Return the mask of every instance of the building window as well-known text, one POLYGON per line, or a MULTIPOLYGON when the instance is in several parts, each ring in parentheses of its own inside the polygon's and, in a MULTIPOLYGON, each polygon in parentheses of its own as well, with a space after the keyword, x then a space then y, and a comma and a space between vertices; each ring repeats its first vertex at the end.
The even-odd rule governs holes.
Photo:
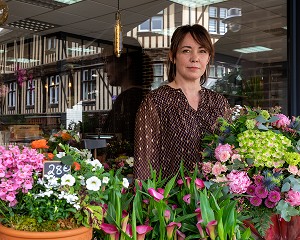
POLYGON ((58 104, 59 88, 59 86, 60 76, 58 75, 54 76, 51 76, 49 79, 49 103, 52 104, 58 104))
POLYGON ((214 78, 216 77, 215 70, 215 66, 214 65, 210 65, 209 73, 209 77, 214 78))
POLYGON ((164 80, 163 78, 164 72, 163 63, 156 63, 158 64, 153 64, 153 70, 154 80, 152 84, 152 90, 157 88, 161 85, 164 80))
POLYGON ((50 49, 55 49, 56 47, 56 38, 54 37, 50 38, 48 38, 47 42, 48 42, 47 47, 48 51, 50 49))
POLYGON ((208 29, 210 33, 223 35, 225 34, 227 30, 227 26, 224 22, 223 20, 227 17, 227 9, 225 8, 209 7, 209 29, 208 29))
POLYGON ((31 80, 29 80, 28 82, 27 80, 26 93, 26 105, 29 106, 34 106, 35 102, 35 81, 31 80))
POLYGON ((84 101, 88 101, 95 100, 96 98, 96 81, 97 73, 95 69, 90 69, 92 70, 84 70, 83 73, 82 83, 83 85, 83 99, 84 101))
POLYGON ((152 32, 158 31, 162 31, 163 29, 163 11, 161 11, 155 16, 147 20, 138 26, 138 31, 141 32, 145 32, 154 31, 152 32))
POLYGON ((15 107, 16 103, 16 82, 12 82, 14 83, 9 83, 8 98, 8 106, 11 107, 15 107))

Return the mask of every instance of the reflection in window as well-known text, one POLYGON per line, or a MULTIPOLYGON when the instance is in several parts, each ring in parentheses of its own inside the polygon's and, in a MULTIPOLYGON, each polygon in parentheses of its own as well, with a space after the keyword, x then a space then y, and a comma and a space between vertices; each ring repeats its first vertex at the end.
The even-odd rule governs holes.
POLYGON ((29 80, 28 82, 27 80, 26 97, 26 105, 29 106, 34 106, 35 102, 35 82, 33 80, 29 80))
POLYGON ((95 100, 96 98, 96 81, 97 73, 95 69, 91 69, 93 70, 84 70, 83 73, 82 83, 83 85, 83 99, 84 101, 95 100))
POLYGON ((60 76, 58 75, 54 76, 50 76, 49 81, 49 103, 52 104, 58 104, 59 87, 59 84, 60 76))
POLYGON ((11 107, 15 107, 16 103, 16 82, 12 82, 14 83, 9 83, 8 99, 8 106, 11 107))
POLYGON ((150 20, 149 19, 147 20, 141 24, 139 26, 139 31, 142 32, 146 31, 150 31, 150 20))
POLYGON ((209 7, 209 27, 208 29, 210 33, 218 34, 223 35, 225 34, 227 30, 227 26, 223 21, 227 16, 227 9, 225 8, 209 7))
MULTIPOLYGON (((138 28, 139 32, 159 31, 161 31, 163 30, 163 15, 156 15, 158 16, 153 16, 152 18, 147 20, 141 24, 140 24, 138 28)), ((161 12, 157 14, 162 14, 162 12, 161 12)))
POLYGON ((158 88, 162 83, 164 81, 163 76, 163 63, 155 63, 157 64, 153 64, 153 73, 154 79, 152 85, 152 90, 158 88))

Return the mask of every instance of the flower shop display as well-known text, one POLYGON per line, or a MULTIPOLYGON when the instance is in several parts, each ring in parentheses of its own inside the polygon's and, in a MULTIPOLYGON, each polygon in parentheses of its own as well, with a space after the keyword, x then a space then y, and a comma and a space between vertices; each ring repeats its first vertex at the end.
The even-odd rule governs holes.
POLYGON ((181 177, 178 181, 176 176, 167 182, 159 176, 157 176, 155 171, 152 171, 151 176, 148 180, 135 182, 134 191, 131 193, 127 191, 120 196, 110 196, 110 200, 105 209, 104 220, 101 226, 97 239, 112 239, 116 240, 129 239, 136 239, 140 240, 147 239, 167 240, 198 239, 214 239, 218 240, 233 239, 252 239, 250 229, 245 228, 235 207, 237 202, 229 192, 227 186, 222 186, 222 184, 204 182, 197 177, 197 170, 193 173, 186 173, 182 164, 181 169, 181 177))
MULTIPOLYGON (((265 236, 266 232, 272 224, 271 216, 278 214, 280 221, 288 222, 300 215, 300 169, 300 117, 293 117, 290 119, 286 116, 280 113, 280 108, 273 108, 268 111, 259 108, 253 109, 245 107, 236 106, 233 110, 233 120, 220 119, 219 124, 219 130, 216 134, 208 135, 204 138, 204 144, 205 148, 203 152, 204 161, 201 167, 201 171, 204 178, 209 181, 227 183, 230 193, 234 194, 241 214, 253 224, 261 236, 265 236)), ((296 227, 293 231, 298 231, 296 227)))
MULTIPOLYGON (((5 227, 12 228, 17 230, 33 232, 56 231, 75 229, 83 226, 96 229, 101 225, 103 217, 103 206, 106 202, 111 191, 121 192, 124 187, 128 187, 127 182, 119 179, 114 173, 105 171, 101 163, 97 159, 93 159, 91 154, 87 149, 81 150, 67 145, 59 144, 59 148, 63 151, 54 154, 53 160, 49 162, 51 166, 45 173, 45 155, 38 152, 42 149, 36 149, 27 147, 9 146, 0 146, 0 223, 5 227), (52 164, 59 161, 58 165, 52 164)), ((36 148, 48 149, 45 140, 38 140, 31 145, 36 148)))

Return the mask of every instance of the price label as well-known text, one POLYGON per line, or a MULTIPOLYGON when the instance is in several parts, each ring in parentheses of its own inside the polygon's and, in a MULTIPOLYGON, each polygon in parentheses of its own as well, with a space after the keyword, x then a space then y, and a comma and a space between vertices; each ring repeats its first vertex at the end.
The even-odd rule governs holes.
POLYGON ((49 175, 54 176, 58 178, 61 178, 63 175, 71 173, 71 166, 63 164, 61 161, 45 161, 44 164, 43 175, 49 175))

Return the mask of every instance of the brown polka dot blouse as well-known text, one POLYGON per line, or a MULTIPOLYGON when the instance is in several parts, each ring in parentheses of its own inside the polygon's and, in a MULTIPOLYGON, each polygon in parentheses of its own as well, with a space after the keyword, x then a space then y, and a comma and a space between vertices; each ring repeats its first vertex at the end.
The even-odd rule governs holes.
POLYGON ((187 99, 181 89, 175 89, 167 85, 164 85, 148 94, 143 101, 137 113, 135 132, 135 150, 134 174, 136 179, 147 179, 150 175, 149 162, 158 173, 161 169, 163 178, 168 178, 172 177, 178 172, 181 160, 184 160, 184 165, 187 170, 192 171, 200 160, 201 142, 205 132, 212 132, 214 124, 219 116, 223 116, 227 113, 230 107, 225 97, 220 94, 204 88, 199 91, 200 99, 197 110, 193 109, 189 104, 187 99))

